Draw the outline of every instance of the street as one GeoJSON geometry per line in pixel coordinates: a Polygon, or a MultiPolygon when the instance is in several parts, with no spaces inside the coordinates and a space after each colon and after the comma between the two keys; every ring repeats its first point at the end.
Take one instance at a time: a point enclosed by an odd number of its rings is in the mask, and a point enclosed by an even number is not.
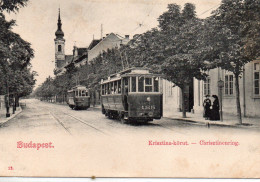
{"type": "Polygon", "coordinates": [[[202,176],[207,177],[219,177],[228,176],[232,177],[241,176],[237,171],[241,169],[247,171],[246,175],[259,176],[260,153],[259,146],[259,132],[251,130],[237,128],[217,127],[208,127],[204,125],[197,124],[165,118],[146,124],[135,125],[131,124],[122,124],[118,121],[109,119],[102,115],[100,110],[91,108],[77,111],[71,109],[66,105],[61,105],[39,101],[34,99],[21,101],[26,103],[23,111],[14,118],[0,126],[0,153],[2,160],[0,167],[2,174],[9,176],[38,176],[41,174],[48,174],[48,176],[68,176],[87,177],[91,176],[104,177],[111,177],[115,176],[126,177],[132,176],[153,177],[167,177],[171,176],[180,177],[198,177],[202,176]],[[24,147],[18,146],[18,142],[23,143],[42,143],[51,143],[49,148],[45,147],[36,148],[24,147]],[[204,144],[209,141],[211,142],[215,141],[228,142],[233,143],[230,145],[218,145],[204,144]],[[167,141],[173,144],[167,145],[167,141]]]}
{"type": "Polygon", "coordinates": [[[158,135],[166,134],[168,136],[174,133],[173,135],[188,136],[192,129],[192,133],[197,132],[203,132],[204,134],[208,133],[212,135],[217,134],[220,132],[247,133],[248,131],[244,129],[233,128],[217,127],[212,126],[209,128],[205,125],[197,123],[187,122],[165,118],[145,124],[142,123],[138,124],[122,124],[120,121],[106,118],[101,112],[99,108],[90,108],[87,110],[72,110],[66,105],[60,105],[52,103],[44,102],[34,99],[28,99],[23,101],[26,105],[23,110],[23,112],[13,119],[2,125],[0,129],[2,134],[21,133],[21,135],[31,134],[40,134],[42,135],[47,134],[51,131],[62,136],[65,135],[78,136],[91,135],[110,136],[115,137],[119,136],[123,133],[125,135],[129,134],[142,135],[148,135],[158,133],[158,135]]]}

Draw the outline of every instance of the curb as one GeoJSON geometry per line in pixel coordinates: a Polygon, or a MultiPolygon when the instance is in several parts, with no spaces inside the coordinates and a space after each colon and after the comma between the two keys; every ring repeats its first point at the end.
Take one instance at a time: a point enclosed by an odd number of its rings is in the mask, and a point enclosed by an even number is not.
{"type": "Polygon", "coordinates": [[[243,125],[235,124],[231,124],[215,123],[214,121],[211,123],[212,122],[208,122],[196,121],[185,118],[177,118],[163,117],[165,118],[173,120],[177,120],[187,122],[193,124],[203,124],[208,127],[213,126],[225,127],[240,128],[260,128],[258,127],[257,126],[252,124],[245,125],[241,124],[243,125]]]}
{"type": "Polygon", "coordinates": [[[9,117],[5,119],[2,121],[0,121],[0,125],[1,125],[12,119],[22,112],[23,111],[21,107],[18,108],[20,108],[19,111],[16,111],[15,114],[13,114],[9,117]]]}

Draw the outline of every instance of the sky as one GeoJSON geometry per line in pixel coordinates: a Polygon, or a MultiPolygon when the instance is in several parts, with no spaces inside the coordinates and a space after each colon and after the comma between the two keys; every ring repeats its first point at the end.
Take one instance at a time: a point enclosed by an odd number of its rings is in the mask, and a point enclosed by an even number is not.
{"type": "Polygon", "coordinates": [[[88,47],[93,38],[97,39],[101,38],[101,23],[103,28],[103,36],[109,33],[113,32],[122,36],[129,35],[131,39],[133,35],[143,33],[159,25],[157,19],[163,12],[167,11],[167,5],[171,3],[175,3],[182,6],[182,8],[185,3],[190,2],[196,5],[196,11],[199,18],[204,18],[210,15],[211,11],[217,8],[221,1],[222,0],[30,0],[27,6],[20,9],[18,13],[6,14],[8,20],[12,19],[16,20],[17,26],[13,27],[13,31],[19,34],[25,40],[30,42],[35,52],[35,56],[31,62],[32,64],[32,69],[38,73],[36,86],[37,86],[44,82],[48,76],[54,76],[53,71],[55,67],[55,49],[54,45],[55,33],[57,29],[58,10],[60,6],[61,13],[62,29],[65,35],[65,55],[71,55],[74,44],[79,47],[88,47]]]}

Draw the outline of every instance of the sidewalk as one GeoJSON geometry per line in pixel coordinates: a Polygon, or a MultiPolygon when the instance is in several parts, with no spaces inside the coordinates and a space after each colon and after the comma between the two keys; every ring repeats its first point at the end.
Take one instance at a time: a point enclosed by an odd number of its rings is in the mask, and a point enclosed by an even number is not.
{"type": "Polygon", "coordinates": [[[201,113],[193,113],[187,112],[186,115],[187,116],[186,118],[182,118],[182,112],[177,112],[171,113],[167,112],[169,113],[164,113],[164,116],[162,117],[173,119],[182,120],[186,122],[190,122],[204,124],[209,126],[212,125],[222,126],[231,127],[236,127],[255,128],[260,128],[260,118],[258,117],[242,117],[242,123],[244,124],[240,125],[238,124],[238,120],[236,115],[229,114],[225,113],[223,113],[223,121],[217,121],[205,120],[202,115],[201,113]]]}
{"type": "Polygon", "coordinates": [[[22,111],[21,107],[17,107],[14,115],[13,113],[12,115],[13,111],[11,107],[10,110],[10,117],[6,118],[6,109],[0,109],[0,125],[12,119],[17,115],[22,112],[22,111]]]}

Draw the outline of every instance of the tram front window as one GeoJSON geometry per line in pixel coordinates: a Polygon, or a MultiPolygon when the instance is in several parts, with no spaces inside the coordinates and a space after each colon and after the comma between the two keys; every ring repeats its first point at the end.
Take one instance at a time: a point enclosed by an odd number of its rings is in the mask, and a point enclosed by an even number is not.
{"type": "Polygon", "coordinates": [[[145,78],[145,92],[152,92],[152,78],[145,78]]]}
{"type": "Polygon", "coordinates": [[[144,92],[144,77],[138,77],[138,92],[144,92]]]}
{"type": "Polygon", "coordinates": [[[132,78],[131,82],[132,81],[131,87],[131,91],[134,92],[136,92],[136,77],[132,77],[131,80],[132,78]]]}
{"type": "Polygon", "coordinates": [[[83,97],[86,96],[86,91],[84,90],[82,90],[82,95],[83,97]]]}

